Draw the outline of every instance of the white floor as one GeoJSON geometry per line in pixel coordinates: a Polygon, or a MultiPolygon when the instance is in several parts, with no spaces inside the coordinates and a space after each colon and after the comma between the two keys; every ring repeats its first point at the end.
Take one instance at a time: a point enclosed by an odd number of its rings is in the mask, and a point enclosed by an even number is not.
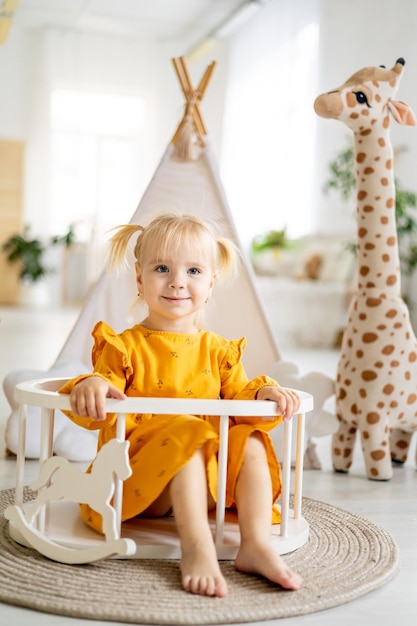
{"type": "MultiPolygon", "coordinates": [[[[260,623],[265,625],[288,626],[296,624],[300,626],[363,626],[391,626],[396,623],[406,626],[415,626],[417,621],[417,475],[412,457],[403,468],[396,468],[393,479],[386,483],[369,482],[365,476],[360,450],[356,450],[354,467],[349,475],[333,474],[331,467],[329,438],[323,438],[318,443],[318,454],[323,466],[323,470],[305,471],[304,476],[304,495],[319,500],[350,510],[373,521],[389,531],[398,543],[401,554],[401,570],[390,583],[352,602],[330,610],[300,617],[260,623]]],[[[77,310],[27,310],[2,307],[0,311],[0,375],[1,381],[10,370],[32,368],[47,369],[51,366],[76,318],[77,310]]],[[[5,625],[12,624],[16,626],[36,625],[49,626],[104,625],[110,622],[81,620],[40,613],[0,603],[0,623],[5,625]]],[[[286,349],[281,356],[298,364],[302,371],[321,371],[333,376],[338,356],[335,351],[311,351],[286,349]]],[[[14,487],[15,461],[4,456],[2,440],[9,409],[6,398],[0,393],[0,489],[14,487]]]]}

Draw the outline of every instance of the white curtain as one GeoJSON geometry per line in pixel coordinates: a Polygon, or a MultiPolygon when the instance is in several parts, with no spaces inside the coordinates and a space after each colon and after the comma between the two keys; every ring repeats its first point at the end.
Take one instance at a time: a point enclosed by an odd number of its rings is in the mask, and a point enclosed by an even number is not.
{"type": "Polygon", "coordinates": [[[299,236],[314,229],[314,219],[312,203],[314,146],[316,125],[313,103],[317,90],[317,77],[319,26],[318,22],[319,0],[271,0],[257,14],[232,37],[230,44],[230,64],[226,102],[221,168],[231,207],[242,242],[247,245],[255,234],[286,227],[289,237],[299,236]]]}

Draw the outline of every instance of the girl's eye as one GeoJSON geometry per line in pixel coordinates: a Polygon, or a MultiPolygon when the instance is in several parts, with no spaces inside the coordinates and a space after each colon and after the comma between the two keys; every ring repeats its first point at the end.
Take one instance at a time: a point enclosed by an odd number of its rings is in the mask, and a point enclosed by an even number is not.
{"type": "Polygon", "coordinates": [[[160,265],[156,267],[156,271],[162,273],[168,272],[169,270],[168,266],[164,265],[160,265]]]}
{"type": "Polygon", "coordinates": [[[195,267],[193,267],[189,269],[188,272],[193,275],[196,275],[201,273],[199,269],[195,267]]]}

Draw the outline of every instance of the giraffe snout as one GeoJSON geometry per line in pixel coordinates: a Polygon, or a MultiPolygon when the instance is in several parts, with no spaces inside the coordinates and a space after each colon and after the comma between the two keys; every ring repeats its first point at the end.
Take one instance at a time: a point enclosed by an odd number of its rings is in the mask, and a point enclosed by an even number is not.
{"type": "Polygon", "coordinates": [[[317,115],[321,117],[326,118],[335,119],[339,117],[342,112],[342,101],[340,96],[340,92],[338,90],[323,94],[317,97],[314,103],[314,109],[317,115]]]}

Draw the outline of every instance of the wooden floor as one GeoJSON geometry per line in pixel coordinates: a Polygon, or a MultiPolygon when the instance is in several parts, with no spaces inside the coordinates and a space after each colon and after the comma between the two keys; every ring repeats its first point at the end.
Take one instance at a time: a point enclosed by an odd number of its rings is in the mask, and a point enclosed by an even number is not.
{"type": "MultiPolygon", "coordinates": [[[[329,438],[322,438],[318,443],[317,450],[324,469],[305,471],[304,476],[304,496],[319,500],[350,510],[375,522],[390,532],[399,545],[401,556],[401,570],[393,580],[386,585],[352,602],[329,610],[300,617],[258,623],[267,626],[364,626],[417,626],[417,474],[414,464],[414,452],[404,468],[395,468],[393,480],[386,483],[373,482],[366,479],[360,450],[356,449],[354,467],[349,475],[334,474],[331,467],[329,438]]],[[[0,380],[13,369],[37,368],[46,370],[51,366],[76,318],[77,310],[55,310],[49,311],[0,308],[0,380]]],[[[0,603],[0,624],[18,626],[50,626],[107,625],[111,622],[81,620],[40,613],[0,603]]],[[[282,357],[293,361],[305,372],[315,370],[334,375],[337,353],[333,351],[286,350],[282,357]]],[[[15,461],[5,457],[0,442],[0,489],[14,487],[15,473],[15,461]]],[[[0,394],[0,434],[2,439],[9,408],[5,397],[0,394]]]]}

